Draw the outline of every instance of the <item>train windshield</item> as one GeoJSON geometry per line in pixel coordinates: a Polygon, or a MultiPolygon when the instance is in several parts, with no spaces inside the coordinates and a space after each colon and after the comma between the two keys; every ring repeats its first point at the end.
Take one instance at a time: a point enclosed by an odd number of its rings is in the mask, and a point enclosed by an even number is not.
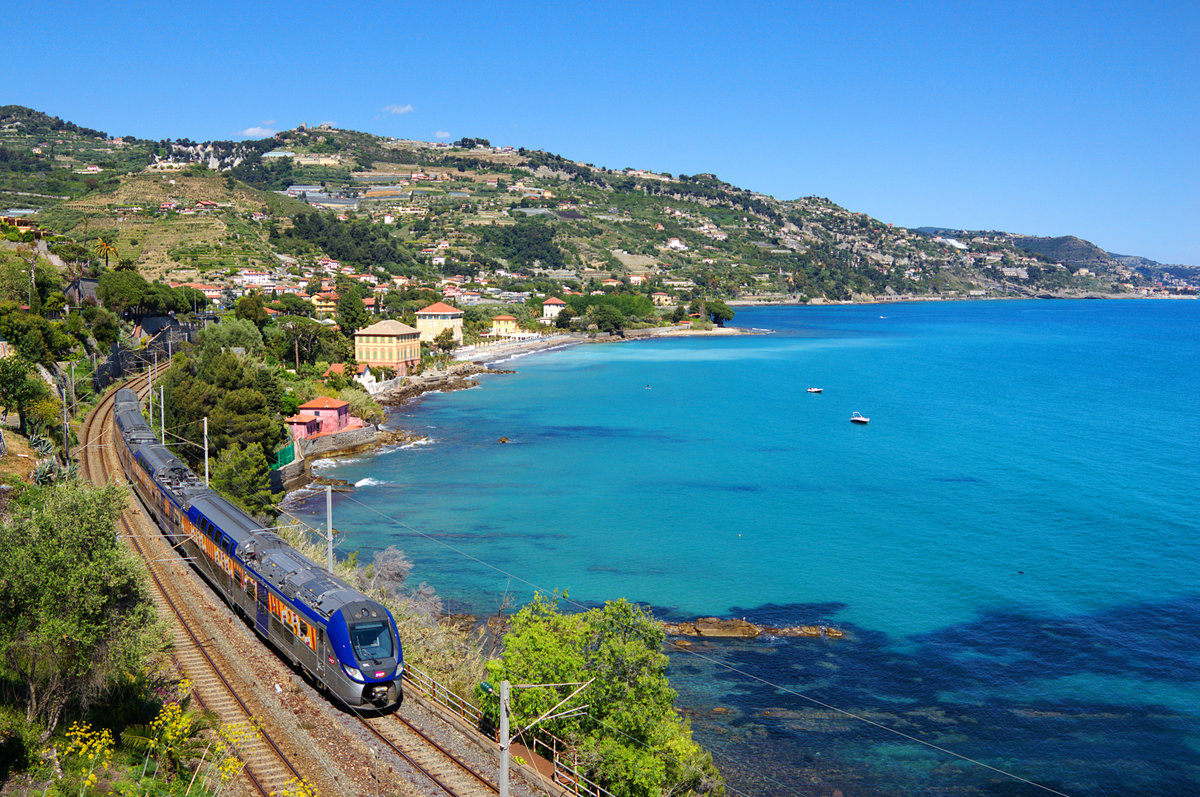
{"type": "Polygon", "coordinates": [[[380,621],[357,624],[350,629],[351,642],[356,656],[359,661],[391,659],[394,654],[393,642],[388,623],[380,621]]]}

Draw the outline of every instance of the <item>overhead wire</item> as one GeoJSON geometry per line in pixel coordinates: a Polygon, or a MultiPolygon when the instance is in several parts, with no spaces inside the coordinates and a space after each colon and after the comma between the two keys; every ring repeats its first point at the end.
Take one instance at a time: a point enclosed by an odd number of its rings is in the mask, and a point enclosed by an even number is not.
{"type": "MultiPolygon", "coordinates": [[[[825,709],[874,727],[885,732],[1046,792],[1063,797],[1071,796],[1045,785],[892,727],[850,710],[845,709],[786,686],[774,682],[717,658],[668,642],[675,651],[688,655],[757,683],[785,693],[825,709]]],[[[584,611],[592,608],[563,594],[559,596],[545,587],[478,557],[433,535],[416,528],[397,517],[386,513],[343,492],[343,500],[355,504],[403,529],[407,530],[464,558],[544,594],[555,594],[562,602],[584,611]]],[[[272,507],[309,529],[316,535],[325,535],[291,513],[272,507]]],[[[630,625],[629,630],[639,630],[630,625]]]]}
{"type": "MultiPolygon", "coordinates": [[[[897,736],[1042,790],[1063,797],[1071,797],[1064,793],[1019,775],[904,732],[877,721],[774,682],[714,657],[670,643],[674,649],[735,674],[809,702],[820,707],[867,724],[897,736]]],[[[552,594],[550,590],[471,554],[445,541],[411,526],[402,520],[354,498],[346,494],[343,500],[354,503],[366,510],[474,562],[528,586],[538,592],[552,594]]],[[[581,610],[588,611],[589,607],[564,595],[559,599],[581,610]]]]}

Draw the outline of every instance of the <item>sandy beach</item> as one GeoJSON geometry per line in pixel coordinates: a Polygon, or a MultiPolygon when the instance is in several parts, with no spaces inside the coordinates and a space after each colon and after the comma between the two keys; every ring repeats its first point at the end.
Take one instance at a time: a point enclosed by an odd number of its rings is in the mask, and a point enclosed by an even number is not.
{"type": "Polygon", "coordinates": [[[702,336],[725,336],[747,334],[755,334],[751,330],[729,327],[714,327],[708,330],[676,326],[626,330],[616,335],[599,335],[592,333],[562,333],[526,340],[463,347],[454,352],[455,361],[481,364],[494,363],[530,353],[584,344],[618,343],[641,339],[702,336]]]}

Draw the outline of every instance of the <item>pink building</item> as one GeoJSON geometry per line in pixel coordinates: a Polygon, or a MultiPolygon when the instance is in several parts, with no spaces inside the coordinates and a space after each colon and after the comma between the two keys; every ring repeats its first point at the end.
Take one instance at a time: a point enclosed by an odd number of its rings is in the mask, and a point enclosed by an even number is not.
{"type": "Polygon", "coordinates": [[[319,433],[321,426],[321,419],[314,415],[308,414],[298,414],[288,418],[284,421],[287,425],[293,439],[299,439],[311,437],[319,433]]]}
{"type": "Polygon", "coordinates": [[[338,399],[323,396],[305,403],[298,408],[298,418],[307,415],[315,416],[320,422],[319,434],[323,434],[341,431],[349,427],[362,425],[360,420],[350,417],[350,406],[348,402],[338,399]]]}

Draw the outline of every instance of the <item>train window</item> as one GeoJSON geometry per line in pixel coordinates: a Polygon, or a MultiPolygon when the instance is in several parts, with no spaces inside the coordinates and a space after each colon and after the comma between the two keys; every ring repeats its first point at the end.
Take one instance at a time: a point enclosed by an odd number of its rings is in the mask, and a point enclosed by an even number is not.
{"type": "Polygon", "coordinates": [[[305,621],[299,621],[299,635],[302,637],[307,638],[309,633],[309,627],[305,621]]]}
{"type": "Polygon", "coordinates": [[[377,621],[358,624],[350,628],[351,642],[356,656],[359,661],[385,659],[392,658],[394,650],[389,625],[384,622],[377,621]]]}

